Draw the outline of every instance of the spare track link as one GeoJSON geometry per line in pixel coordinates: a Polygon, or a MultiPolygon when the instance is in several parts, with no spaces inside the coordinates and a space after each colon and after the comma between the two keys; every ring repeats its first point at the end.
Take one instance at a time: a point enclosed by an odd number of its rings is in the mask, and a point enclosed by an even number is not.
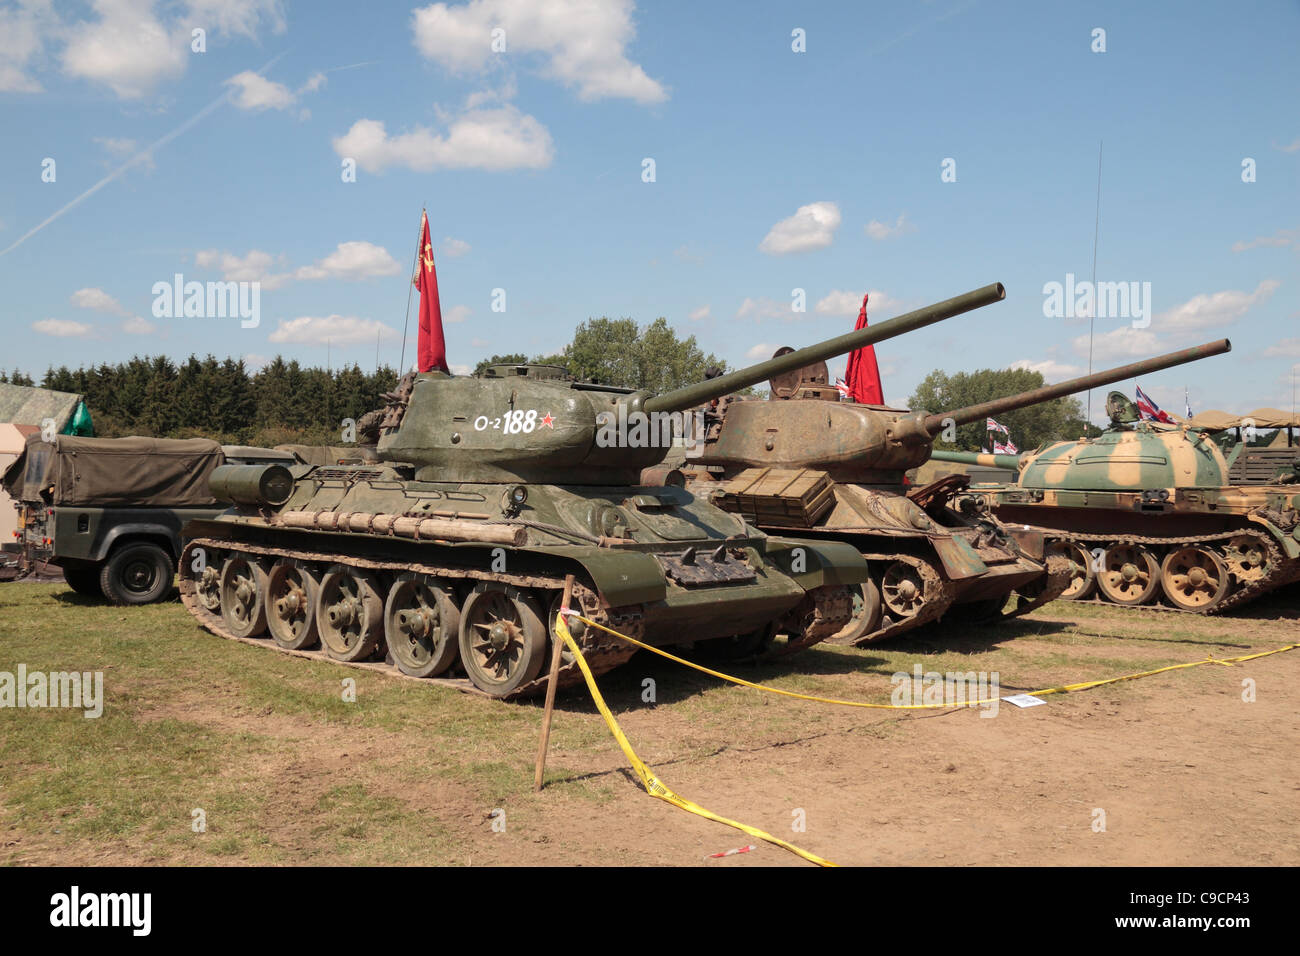
{"type": "MultiPolygon", "coordinates": [[[[1225,543],[1233,538],[1247,535],[1257,540],[1267,555],[1268,572],[1257,581],[1232,591],[1216,604],[1195,611],[1170,606],[1157,600],[1147,604],[1125,606],[1153,610],[1163,610],[1189,614],[1212,615],[1249,603],[1259,597],[1300,577],[1300,562],[1288,562],[1277,541],[1265,532],[1252,529],[1241,529],[1224,533],[1171,538],[1133,535],[1105,536],[1072,533],[1046,528],[1036,528],[1051,539],[1066,541],[1080,545],[1091,554],[1094,547],[1106,548],[1117,545],[1188,546],[1211,546],[1217,542],[1225,543]]],[[[1089,601],[1081,602],[1118,606],[1096,594],[1089,601]]]]}
{"type": "Polygon", "coordinates": [[[812,589],[808,594],[798,619],[800,636],[770,650],[765,656],[769,658],[783,657],[819,643],[833,635],[843,628],[852,615],[852,592],[847,586],[825,586],[812,589]]]}
{"type": "MultiPolygon", "coordinates": [[[[563,577],[513,575],[428,565],[401,564],[293,549],[277,548],[201,537],[188,542],[180,559],[179,591],[184,605],[205,629],[221,637],[275,650],[294,656],[327,661],[344,666],[383,672],[391,676],[435,686],[452,687],[460,691],[494,699],[515,700],[544,693],[549,677],[549,671],[501,698],[486,694],[465,677],[418,678],[403,674],[390,659],[351,663],[334,660],[323,649],[294,651],[279,647],[269,636],[239,638],[227,630],[220,616],[209,611],[198,602],[193,579],[186,573],[194,549],[202,547],[218,553],[238,552],[270,558],[287,558],[326,565],[341,564],[365,569],[399,572],[414,571],[436,577],[473,581],[491,580],[526,588],[563,589],[563,577]]],[[[636,652],[637,648],[594,628],[590,628],[579,643],[585,659],[594,676],[603,674],[624,663],[636,652]]],[[[640,640],[643,630],[639,611],[632,609],[603,611],[597,607],[594,593],[580,584],[575,586],[575,605],[581,605],[584,616],[640,640]]],[[[583,677],[576,660],[566,653],[558,674],[557,690],[583,683],[583,677]]]]}

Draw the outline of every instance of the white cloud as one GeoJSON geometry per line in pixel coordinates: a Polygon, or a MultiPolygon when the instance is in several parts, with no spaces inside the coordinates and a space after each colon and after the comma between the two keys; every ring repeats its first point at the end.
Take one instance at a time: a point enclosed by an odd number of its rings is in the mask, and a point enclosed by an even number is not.
{"type": "Polygon", "coordinates": [[[780,346],[767,343],[758,343],[750,347],[746,352],[746,358],[758,361],[763,360],[770,359],[780,346]]]}
{"type": "Polygon", "coordinates": [[[1291,153],[1300,151],[1300,137],[1298,137],[1287,145],[1279,146],[1274,143],[1274,148],[1287,153],[1291,153]]]}
{"type": "MultiPolygon", "coordinates": [[[[835,289],[816,303],[815,310],[818,314],[835,315],[856,315],[860,310],[864,293],[835,289]]],[[[903,301],[895,298],[879,290],[872,290],[866,293],[869,297],[868,306],[869,319],[882,313],[895,311],[903,305],[903,301]]]]}
{"type": "Polygon", "coordinates": [[[632,0],[606,0],[600,4],[582,0],[472,0],[464,5],[437,3],[414,11],[412,20],[415,47],[425,56],[457,73],[481,71],[502,56],[539,55],[547,60],[543,73],[576,90],[581,99],[626,98],[641,103],[656,103],[667,99],[667,90],[627,57],[626,48],[635,36],[632,0]],[[493,29],[503,29],[507,52],[499,54],[492,50],[493,29]]]}
{"type": "Polygon", "coordinates": [[[472,309],[464,305],[456,305],[443,312],[443,318],[446,322],[456,324],[464,322],[472,313],[472,309]]]}
{"type": "Polygon", "coordinates": [[[906,220],[905,214],[900,214],[894,225],[892,226],[873,219],[865,226],[865,233],[875,240],[884,240],[889,238],[916,231],[916,227],[906,220]]]}
{"type": "Polygon", "coordinates": [[[1300,246],[1300,229],[1280,229],[1272,237],[1257,237],[1248,241],[1239,241],[1233,244],[1232,251],[1237,253],[1258,247],[1273,247],[1300,246]]]}
{"type": "Polygon", "coordinates": [[[1232,323],[1242,316],[1253,306],[1267,300],[1280,285],[1278,280],[1269,279],[1261,282],[1252,293],[1236,290],[1227,290],[1210,294],[1201,294],[1154,317],[1153,325],[1162,331],[1187,331],[1211,328],[1232,323]]]}
{"type": "Polygon", "coordinates": [[[286,24],[282,0],[189,0],[186,22],[207,29],[210,34],[213,30],[226,35],[241,35],[255,40],[264,21],[272,33],[279,34],[286,32],[286,24]]]}
{"type": "MultiPolygon", "coordinates": [[[[1116,359],[1150,357],[1159,353],[1159,341],[1157,335],[1148,329],[1136,329],[1130,326],[1123,326],[1095,336],[1093,351],[1094,362],[1116,359]]],[[[1089,336],[1081,335],[1072,340],[1072,348],[1079,356],[1087,356],[1089,352],[1089,336]]]]}
{"type": "Polygon", "coordinates": [[[251,372],[257,371],[270,363],[271,359],[267,356],[256,353],[245,353],[241,358],[247,370],[251,372]]]}
{"type": "Polygon", "coordinates": [[[1011,362],[1009,369],[1024,369],[1041,373],[1046,381],[1050,383],[1068,380],[1085,374],[1086,370],[1082,367],[1050,359],[1039,361],[1034,361],[1027,359],[1022,359],[1011,362]]]}
{"type": "Polygon", "coordinates": [[[396,275],[401,271],[401,267],[385,248],[365,241],[341,242],[335,251],[313,265],[299,268],[294,275],[296,279],[305,280],[336,278],[355,281],[374,276],[396,275]]]}
{"type": "Polygon", "coordinates": [[[780,301],[765,297],[752,298],[747,296],[742,302],[735,315],[735,319],[752,319],[756,321],[761,321],[768,318],[790,320],[795,317],[790,301],[780,301]]]}
{"type": "Polygon", "coordinates": [[[357,120],[345,135],[332,139],[333,149],[342,158],[353,158],[362,169],[377,173],[390,166],[401,166],[417,172],[428,172],[438,169],[461,169],[474,168],[497,171],[521,168],[545,168],[552,162],[554,151],[550,133],[539,121],[508,104],[498,108],[466,110],[452,119],[444,136],[422,125],[390,137],[383,122],[369,119],[357,120]]]}
{"type": "Polygon", "coordinates": [[[252,71],[244,71],[225,81],[225,85],[235,87],[238,91],[231,101],[238,108],[247,110],[286,109],[296,102],[296,95],[282,84],[268,79],[252,71]]]}
{"type": "Polygon", "coordinates": [[[1288,357],[1300,357],[1300,337],[1293,337],[1279,340],[1265,349],[1262,354],[1267,357],[1279,356],[1288,357]]]}
{"type": "Polygon", "coordinates": [[[133,316],[122,323],[122,330],[128,334],[137,335],[145,335],[154,333],[156,330],[156,326],[140,316],[133,316]]]}
{"type": "Polygon", "coordinates": [[[451,258],[458,258],[467,254],[471,250],[471,246],[467,241],[449,237],[445,237],[441,245],[441,251],[444,256],[451,258]]]}
{"type": "Polygon", "coordinates": [[[711,317],[711,306],[707,304],[692,311],[688,314],[688,319],[692,321],[702,321],[711,317]]]}
{"type": "Polygon", "coordinates": [[[835,202],[821,201],[799,207],[794,215],[775,224],[759,246],[760,250],[770,255],[783,255],[804,252],[827,247],[832,243],[834,233],[843,219],[835,202]]]}
{"type": "Polygon", "coordinates": [[[116,299],[100,288],[84,288],[73,293],[70,299],[73,305],[78,307],[116,315],[129,317],[132,315],[131,311],[122,306],[116,299]]]}
{"type": "Polygon", "coordinates": [[[39,58],[54,22],[52,6],[38,1],[0,9],[0,92],[35,93],[44,91],[42,85],[27,72],[30,61],[39,58]]]}
{"type": "Polygon", "coordinates": [[[62,338],[79,337],[89,337],[93,328],[90,324],[73,321],[50,318],[32,322],[31,328],[41,334],[62,338]]]}
{"type": "Polygon", "coordinates": [[[142,97],[164,80],[180,76],[184,72],[189,51],[189,31],[175,28],[169,30],[154,16],[152,0],[94,0],[93,4],[98,20],[80,22],[71,28],[61,58],[65,74],[107,85],[119,98],[132,99],[142,97]]]}
{"type": "Polygon", "coordinates": [[[394,333],[393,329],[377,320],[332,314],[326,317],[300,317],[290,320],[280,320],[277,327],[269,336],[269,341],[279,343],[324,344],[328,341],[333,345],[363,343],[373,343],[382,332],[394,333]]]}
{"type": "Polygon", "coordinates": [[[292,280],[293,276],[287,273],[271,273],[272,267],[283,262],[283,256],[277,256],[255,249],[241,257],[235,254],[213,250],[199,250],[195,256],[195,265],[201,268],[218,268],[226,281],[255,281],[260,283],[263,290],[269,291],[282,287],[292,280]]]}

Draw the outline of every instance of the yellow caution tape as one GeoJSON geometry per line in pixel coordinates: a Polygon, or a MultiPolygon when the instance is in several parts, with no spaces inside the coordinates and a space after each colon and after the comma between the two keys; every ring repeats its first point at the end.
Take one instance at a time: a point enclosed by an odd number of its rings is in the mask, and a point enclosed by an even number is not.
{"type": "MultiPolygon", "coordinates": [[[[727,825],[788,850],[820,866],[837,866],[831,862],[761,830],[716,814],[677,794],[665,785],[636,754],[607,705],[577,643],[573,638],[564,619],[566,615],[638,647],[701,672],[742,686],[798,699],[852,707],[895,710],[950,709],[993,703],[998,698],[940,704],[919,704],[901,705],[860,702],[806,695],[767,686],[712,670],[637,640],[566,609],[561,609],[556,619],[556,632],[573,653],[599,711],[649,794],[696,815],[727,825]]],[[[1033,696],[1067,693],[1150,676],[1166,672],[1212,664],[1228,666],[1300,648],[1300,642],[1267,651],[1225,659],[1207,658],[1117,677],[1058,686],[1031,692],[1033,696]]]]}
{"type": "MultiPolygon", "coordinates": [[[[850,707],[892,710],[952,709],[992,704],[1001,698],[993,698],[938,704],[888,704],[853,701],[802,694],[749,681],[708,668],[637,640],[570,611],[561,612],[580,621],[587,625],[619,638],[637,647],[714,677],[754,689],[797,699],[850,707]]],[[[1105,685],[1151,676],[1165,672],[1213,664],[1228,666],[1300,648],[1300,642],[1266,651],[1232,658],[1220,659],[1209,656],[1205,659],[1183,663],[1111,678],[1065,685],[1029,692],[1033,696],[1043,696],[1089,689],[1105,685]]]]}
{"type": "Polygon", "coordinates": [[[835,864],[764,831],[716,814],[677,794],[664,784],[637,755],[608,708],[580,649],[570,634],[562,613],[557,616],[556,631],[574,655],[596,705],[625,755],[640,778],[649,794],[696,815],[727,825],[788,850],[820,866],[837,866],[835,864]]]}

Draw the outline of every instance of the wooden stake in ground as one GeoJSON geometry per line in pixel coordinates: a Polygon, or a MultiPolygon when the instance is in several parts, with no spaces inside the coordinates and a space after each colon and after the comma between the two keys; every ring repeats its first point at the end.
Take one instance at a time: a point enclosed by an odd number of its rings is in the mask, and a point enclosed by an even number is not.
{"type": "MultiPolygon", "coordinates": [[[[553,643],[552,654],[545,702],[541,735],[535,770],[535,791],[542,790],[544,770],[549,741],[551,724],[563,649],[563,642],[557,635],[553,643]]],[[[574,583],[574,575],[570,574],[566,576],[561,607],[567,609],[571,600],[574,583]]]]}

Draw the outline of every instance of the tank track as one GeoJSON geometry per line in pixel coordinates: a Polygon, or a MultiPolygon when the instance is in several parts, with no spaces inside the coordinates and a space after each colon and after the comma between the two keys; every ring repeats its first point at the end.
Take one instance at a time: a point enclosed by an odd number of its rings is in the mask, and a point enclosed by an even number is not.
{"type": "Polygon", "coordinates": [[[786,643],[771,650],[765,656],[773,658],[786,656],[821,642],[838,632],[848,621],[852,615],[852,592],[846,587],[818,587],[809,591],[804,604],[794,616],[797,621],[800,637],[789,639],[786,643]]]}
{"type": "MultiPolygon", "coordinates": [[[[271,558],[287,558],[325,565],[341,564],[372,571],[417,572],[436,577],[466,581],[493,580],[523,588],[563,589],[563,577],[503,574],[421,564],[389,562],[294,549],[278,548],[212,538],[202,538],[188,542],[179,560],[179,592],[185,606],[205,630],[224,638],[271,649],[293,656],[326,661],[348,667],[381,672],[397,678],[416,681],[431,686],[452,687],[459,691],[499,700],[516,700],[544,693],[549,679],[549,667],[545,665],[543,674],[502,697],[487,694],[465,677],[417,678],[403,673],[393,662],[390,654],[383,661],[340,662],[321,650],[292,650],[281,647],[267,635],[246,638],[233,635],[224,625],[221,616],[208,610],[198,600],[194,579],[187,574],[194,548],[205,548],[216,553],[237,552],[271,558]]],[[[594,675],[604,674],[629,660],[638,649],[592,627],[579,641],[584,656],[594,675]]],[[[637,608],[600,609],[594,593],[580,584],[575,586],[574,602],[586,617],[640,640],[643,634],[641,615],[637,608]]],[[[575,659],[565,652],[558,675],[557,690],[583,683],[583,677],[575,659]]]]}
{"type": "Polygon", "coordinates": [[[1217,542],[1225,543],[1233,538],[1249,536],[1258,542],[1266,555],[1269,571],[1258,580],[1229,592],[1219,602],[1200,609],[1184,609],[1162,603],[1159,598],[1141,605],[1118,605],[1097,594],[1081,603],[1103,604],[1109,606],[1164,610],[1182,613],[1206,615],[1217,614],[1248,603],[1275,589],[1300,578],[1300,562],[1289,562],[1276,540],[1265,532],[1251,529],[1242,529],[1219,534],[1178,537],[1164,537],[1133,535],[1115,536],[1080,534],[1040,527],[1035,529],[1043,532],[1049,539],[1078,544],[1090,552],[1095,547],[1107,547],[1119,545],[1147,545],[1167,548],[1171,546],[1211,546],[1217,542]]]}
{"type": "Polygon", "coordinates": [[[827,642],[860,646],[904,633],[941,617],[951,605],[956,595],[956,590],[952,583],[943,577],[933,563],[922,558],[903,554],[863,554],[869,562],[891,563],[897,561],[908,564],[915,568],[923,583],[923,592],[932,596],[916,614],[896,620],[889,620],[887,609],[883,609],[882,626],[853,640],[836,640],[827,642]]]}
{"type": "Polygon", "coordinates": [[[1048,555],[1046,559],[1047,577],[1042,593],[1032,598],[1027,598],[1017,591],[1018,601],[1016,608],[1009,612],[1004,612],[999,619],[1009,619],[1021,616],[1058,598],[1068,588],[1073,575],[1072,565],[1067,557],[1056,555],[1048,555]]]}

